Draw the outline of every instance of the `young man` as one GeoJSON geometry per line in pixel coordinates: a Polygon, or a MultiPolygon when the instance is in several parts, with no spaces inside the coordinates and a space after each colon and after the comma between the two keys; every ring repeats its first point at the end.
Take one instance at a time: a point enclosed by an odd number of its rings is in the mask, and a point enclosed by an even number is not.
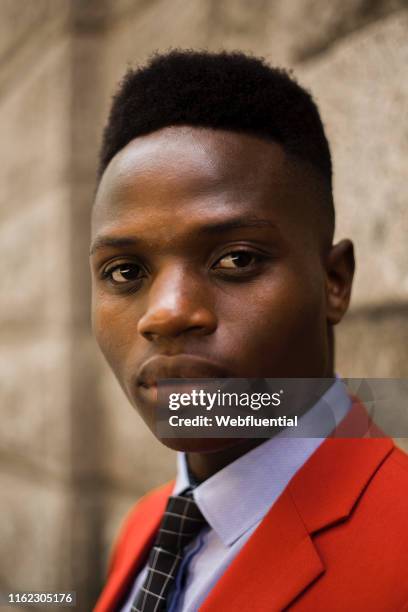
{"type": "Polygon", "coordinates": [[[93,212],[91,258],[93,281],[93,320],[96,339],[130,401],[154,433],[156,384],[160,378],[325,378],[334,381],[322,398],[303,416],[303,424],[318,419],[324,405],[331,405],[337,428],[330,438],[277,436],[267,439],[167,439],[179,455],[178,479],[144,497],[130,513],[114,550],[106,586],[97,604],[96,611],[276,611],[288,608],[298,611],[397,611],[408,605],[408,458],[386,437],[373,438],[362,407],[350,399],[334,373],[333,327],[340,322],[349,305],[354,267],[353,247],[349,239],[333,244],[334,216],[330,151],[319,115],[311,96],[286,73],[242,54],[175,52],[153,59],[147,67],[127,73],[113,102],[102,145],[99,183],[93,212]],[[341,437],[351,425],[354,438],[341,437]]]}

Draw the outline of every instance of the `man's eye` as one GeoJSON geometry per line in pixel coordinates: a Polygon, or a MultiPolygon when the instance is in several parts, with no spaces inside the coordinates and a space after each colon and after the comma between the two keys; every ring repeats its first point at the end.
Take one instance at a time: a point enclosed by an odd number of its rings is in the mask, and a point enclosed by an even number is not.
{"type": "Polygon", "coordinates": [[[216,269],[231,270],[235,270],[247,267],[257,262],[261,258],[254,253],[243,251],[239,251],[235,252],[232,252],[222,257],[216,264],[216,269]]]}
{"type": "Polygon", "coordinates": [[[142,268],[136,264],[128,263],[121,263],[106,269],[103,274],[104,278],[110,279],[113,283],[118,284],[123,284],[137,280],[141,280],[143,273],[142,268]]]}

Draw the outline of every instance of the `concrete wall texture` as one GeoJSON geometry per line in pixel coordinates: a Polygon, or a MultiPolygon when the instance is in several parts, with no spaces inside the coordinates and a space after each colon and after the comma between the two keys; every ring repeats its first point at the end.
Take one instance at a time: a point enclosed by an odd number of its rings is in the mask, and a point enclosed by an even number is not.
{"type": "Polygon", "coordinates": [[[270,63],[293,68],[299,81],[312,89],[322,112],[332,146],[335,171],[335,196],[338,218],[337,238],[349,236],[357,243],[357,273],[352,310],[337,331],[337,370],[345,376],[408,377],[408,263],[407,259],[408,213],[407,155],[408,151],[408,4],[407,0],[300,0],[294,3],[283,0],[149,0],[0,0],[0,112],[2,160],[0,167],[1,201],[0,247],[1,251],[0,395],[2,422],[0,445],[1,549],[0,590],[77,590],[80,610],[89,610],[101,586],[111,542],[126,511],[141,494],[175,474],[174,455],[154,441],[123,396],[99,354],[90,333],[88,256],[89,225],[98,145],[113,89],[128,65],[143,62],[151,52],[172,47],[241,49],[265,56],[270,63]]]}

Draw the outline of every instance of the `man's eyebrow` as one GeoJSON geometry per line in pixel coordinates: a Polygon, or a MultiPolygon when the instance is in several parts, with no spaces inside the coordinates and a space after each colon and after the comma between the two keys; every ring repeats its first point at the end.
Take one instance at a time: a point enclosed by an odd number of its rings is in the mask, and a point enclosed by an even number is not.
{"type": "Polygon", "coordinates": [[[124,248],[137,245],[140,241],[135,238],[130,237],[126,237],[104,236],[103,235],[96,238],[92,244],[90,250],[90,256],[96,251],[103,248],[124,248]]]}
{"type": "MultiPolygon", "coordinates": [[[[220,233],[242,228],[261,228],[265,227],[277,229],[276,224],[269,220],[256,217],[240,217],[221,221],[217,221],[201,225],[195,229],[192,233],[197,234],[203,233],[212,234],[220,233]]],[[[96,237],[90,249],[90,256],[96,251],[103,248],[123,248],[136,246],[141,243],[139,239],[129,236],[118,237],[101,235],[96,237]]]]}
{"type": "Polygon", "coordinates": [[[278,230],[277,225],[270,220],[257,217],[241,217],[233,219],[211,223],[199,227],[199,232],[210,233],[224,232],[235,229],[246,228],[261,228],[266,227],[278,230]]]}

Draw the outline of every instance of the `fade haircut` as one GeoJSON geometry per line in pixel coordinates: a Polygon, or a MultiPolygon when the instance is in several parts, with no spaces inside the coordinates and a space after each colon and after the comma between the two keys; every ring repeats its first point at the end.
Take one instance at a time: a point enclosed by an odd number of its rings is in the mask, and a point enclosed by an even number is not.
{"type": "Polygon", "coordinates": [[[113,99],[108,121],[104,130],[99,159],[98,180],[102,176],[111,159],[133,139],[165,127],[181,125],[227,130],[250,134],[279,143],[288,155],[312,166],[324,181],[329,197],[325,198],[330,227],[334,230],[334,209],[332,197],[332,166],[330,150],[318,109],[310,93],[298,84],[294,78],[284,69],[269,66],[264,60],[238,52],[226,52],[216,53],[193,51],[175,50],[168,53],[154,55],[146,66],[127,70],[113,99]]]}

